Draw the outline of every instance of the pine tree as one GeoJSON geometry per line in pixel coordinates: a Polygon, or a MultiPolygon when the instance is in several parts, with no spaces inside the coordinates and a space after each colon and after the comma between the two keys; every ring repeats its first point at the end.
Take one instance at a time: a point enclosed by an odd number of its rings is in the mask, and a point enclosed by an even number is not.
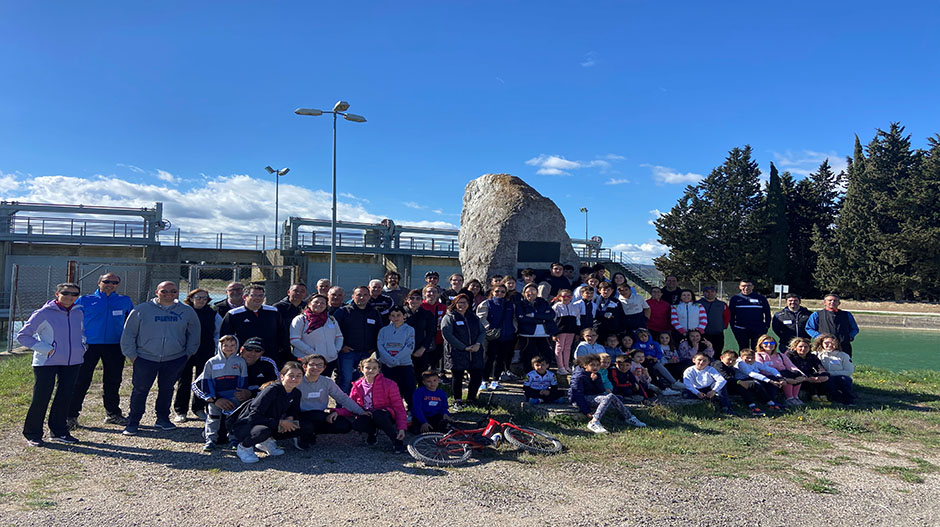
{"type": "Polygon", "coordinates": [[[940,207],[940,134],[928,139],[928,150],[916,152],[919,159],[919,169],[900,185],[896,207],[900,224],[900,231],[897,241],[901,249],[906,253],[909,264],[906,271],[908,279],[905,285],[911,290],[911,297],[917,300],[940,300],[940,207]]]}
{"type": "Polygon", "coordinates": [[[821,237],[826,240],[830,239],[832,227],[841,208],[842,196],[838,189],[845,177],[845,173],[835,174],[826,158],[815,172],[795,183],[789,175],[785,173],[781,180],[786,202],[789,231],[789,264],[787,278],[792,290],[806,296],[817,296],[822,293],[813,280],[813,274],[817,267],[817,253],[812,250],[814,227],[818,228],[821,237]]]}

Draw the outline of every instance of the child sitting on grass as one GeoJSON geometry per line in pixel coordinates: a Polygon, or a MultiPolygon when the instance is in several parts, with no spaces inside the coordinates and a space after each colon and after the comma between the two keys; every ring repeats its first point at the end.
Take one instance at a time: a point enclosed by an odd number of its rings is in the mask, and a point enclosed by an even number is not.
{"type": "Polygon", "coordinates": [[[625,355],[621,355],[616,358],[614,367],[609,369],[609,378],[613,387],[612,393],[623,399],[628,398],[632,400],[642,400],[644,401],[649,399],[647,392],[638,384],[631,370],[631,360],[625,355]]]}
{"type": "Polygon", "coordinates": [[[852,374],[854,373],[854,365],[849,355],[841,351],[838,339],[832,334],[824,333],[817,336],[813,344],[813,348],[825,369],[831,375],[828,382],[830,399],[834,402],[851,407],[855,406],[855,396],[853,388],[852,374]]]}
{"type": "Polygon", "coordinates": [[[737,379],[743,379],[752,380],[760,385],[767,397],[767,404],[769,409],[778,411],[782,408],[775,401],[779,389],[785,385],[785,381],[776,369],[765,364],[756,361],[756,353],[749,348],[741,349],[740,357],[735,363],[735,368],[738,372],[737,379]]]}
{"type": "Polygon", "coordinates": [[[629,355],[632,362],[631,366],[633,374],[637,381],[647,393],[669,396],[679,395],[681,392],[666,387],[665,389],[654,383],[653,379],[645,366],[646,358],[644,352],[637,350],[633,350],[629,355]]]}
{"type": "Polygon", "coordinates": [[[557,386],[557,380],[554,374],[548,370],[548,364],[546,360],[540,356],[536,356],[531,359],[533,370],[526,375],[523,386],[524,394],[530,404],[555,403],[560,403],[565,400],[557,386]]]}
{"type": "Polygon", "coordinates": [[[452,421],[448,408],[447,395],[439,386],[441,381],[440,374],[432,369],[422,373],[422,386],[417,388],[413,393],[411,406],[413,418],[412,429],[422,433],[434,431],[443,433],[447,431],[448,423],[452,421]]]}
{"type": "Polygon", "coordinates": [[[569,398],[572,404],[576,405],[581,412],[590,418],[587,428],[593,432],[599,434],[608,432],[599,422],[606,411],[612,406],[620,412],[626,422],[637,427],[643,427],[647,425],[635,417],[616,395],[610,393],[606,393],[600,376],[598,372],[600,368],[600,357],[594,354],[590,354],[579,358],[579,365],[572,374],[569,390],[569,398]]]}
{"type": "Polygon", "coordinates": [[[611,356],[606,353],[600,353],[598,355],[600,359],[600,368],[598,372],[601,378],[607,393],[612,393],[613,387],[609,377],[609,370],[611,366],[611,356]]]}
{"type": "Polygon", "coordinates": [[[716,403],[726,415],[735,415],[731,408],[726,388],[727,383],[724,377],[709,365],[709,359],[707,355],[701,352],[694,355],[692,359],[693,365],[686,369],[683,376],[683,382],[686,388],[683,394],[684,398],[703,400],[709,399],[716,403]]]}
{"type": "Polygon", "coordinates": [[[755,402],[759,400],[773,404],[772,397],[768,396],[763,384],[754,379],[743,378],[740,372],[735,366],[738,356],[737,352],[730,350],[726,350],[720,355],[720,359],[712,362],[712,366],[724,377],[727,383],[727,389],[730,396],[734,395],[742,397],[750,410],[753,416],[761,416],[765,415],[763,411],[755,402]]]}
{"type": "Polygon", "coordinates": [[[617,335],[613,334],[608,336],[605,340],[604,346],[604,350],[614,361],[618,357],[624,355],[624,352],[619,348],[620,340],[617,335]]]}

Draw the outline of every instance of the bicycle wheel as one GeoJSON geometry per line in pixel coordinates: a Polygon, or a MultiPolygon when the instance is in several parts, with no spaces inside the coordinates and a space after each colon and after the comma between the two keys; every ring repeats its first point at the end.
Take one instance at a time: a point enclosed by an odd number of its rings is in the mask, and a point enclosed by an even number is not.
{"type": "Polygon", "coordinates": [[[456,465],[465,462],[471,456],[471,449],[465,444],[458,444],[442,441],[444,434],[438,433],[427,433],[417,436],[407,447],[409,454],[417,460],[427,464],[446,466],[456,465]]]}
{"type": "Polygon", "coordinates": [[[544,432],[536,429],[510,426],[503,426],[503,435],[507,441],[518,448],[534,453],[549,454],[557,453],[562,451],[563,446],[561,442],[555,438],[544,432]]]}

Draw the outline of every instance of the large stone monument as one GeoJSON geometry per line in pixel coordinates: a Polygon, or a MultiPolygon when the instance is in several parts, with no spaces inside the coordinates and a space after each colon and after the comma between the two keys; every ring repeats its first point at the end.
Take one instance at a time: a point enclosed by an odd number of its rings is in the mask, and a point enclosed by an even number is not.
{"type": "Polygon", "coordinates": [[[459,256],[462,272],[468,278],[476,278],[482,281],[495,274],[518,275],[517,271],[526,267],[542,270],[553,262],[569,263],[577,267],[578,260],[566,230],[566,220],[556,205],[519,178],[508,174],[486,174],[469,182],[465,190],[459,235],[459,256]]]}

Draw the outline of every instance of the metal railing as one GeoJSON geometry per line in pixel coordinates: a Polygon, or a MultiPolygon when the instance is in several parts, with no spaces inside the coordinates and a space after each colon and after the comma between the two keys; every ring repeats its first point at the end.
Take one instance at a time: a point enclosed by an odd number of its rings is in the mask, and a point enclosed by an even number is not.
{"type": "Polygon", "coordinates": [[[21,235],[65,236],[82,237],[138,238],[146,239],[149,226],[146,221],[126,221],[76,218],[29,216],[11,216],[9,223],[9,233],[21,235]]]}

